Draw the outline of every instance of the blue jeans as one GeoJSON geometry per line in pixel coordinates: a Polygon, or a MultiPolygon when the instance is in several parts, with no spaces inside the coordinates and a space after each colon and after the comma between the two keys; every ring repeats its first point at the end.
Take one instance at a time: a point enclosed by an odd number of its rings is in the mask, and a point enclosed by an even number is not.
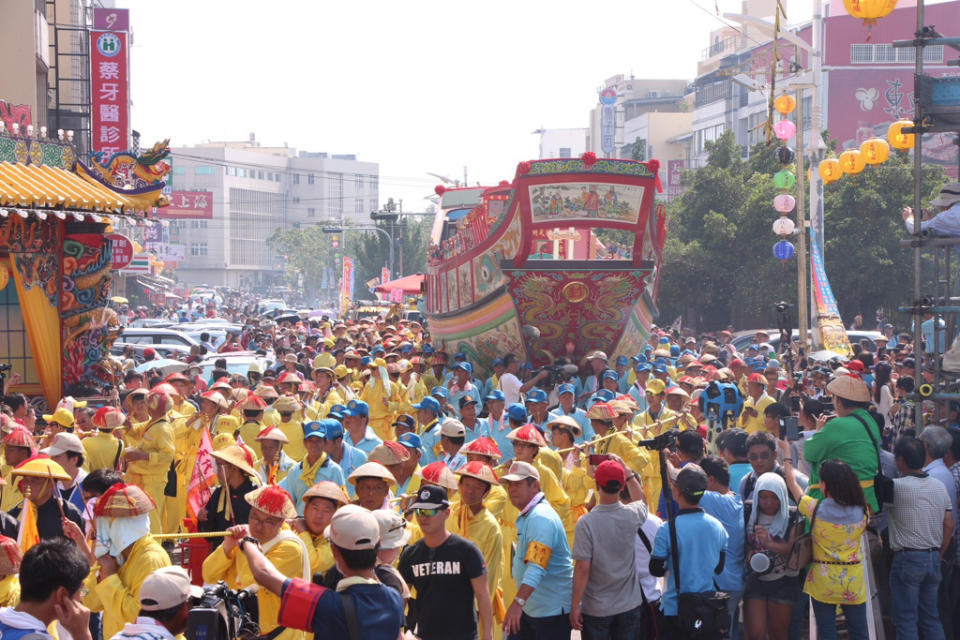
{"type": "Polygon", "coordinates": [[[634,609],[610,616],[597,617],[583,614],[583,628],[581,634],[582,640],[636,640],[640,635],[642,629],[641,620],[643,613],[643,604],[634,609]]]}
{"type": "Polygon", "coordinates": [[[900,551],[894,553],[890,576],[894,622],[897,633],[897,640],[911,640],[918,639],[918,626],[923,629],[924,640],[944,640],[943,629],[939,618],[938,603],[938,587],[941,580],[939,550],[927,551],[900,551]]]}
{"type": "MultiPolygon", "coordinates": [[[[836,621],[836,604],[824,603],[811,598],[819,640],[836,640],[838,636],[836,621]]],[[[852,605],[841,605],[844,615],[849,636],[853,640],[868,640],[869,635],[866,614],[866,603],[852,605]]]]}
{"type": "Polygon", "coordinates": [[[565,639],[569,640],[572,630],[569,613],[564,613],[555,616],[539,617],[532,617],[522,612],[519,632],[508,636],[508,640],[542,640],[565,639]]]}

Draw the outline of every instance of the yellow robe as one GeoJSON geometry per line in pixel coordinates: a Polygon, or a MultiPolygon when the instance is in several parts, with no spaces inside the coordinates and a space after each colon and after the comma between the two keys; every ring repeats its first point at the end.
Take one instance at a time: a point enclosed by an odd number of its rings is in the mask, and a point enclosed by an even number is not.
{"type": "Polygon", "coordinates": [[[239,429],[241,421],[232,415],[224,414],[220,414],[215,417],[211,431],[213,435],[224,434],[229,434],[231,437],[239,429]]]}
{"type": "Polygon", "coordinates": [[[5,463],[0,469],[3,478],[5,482],[0,488],[0,510],[7,513],[23,501],[24,497],[18,488],[18,482],[10,474],[12,467],[5,463]]]}
{"type": "Polygon", "coordinates": [[[335,563],[329,540],[322,534],[318,536],[314,536],[308,531],[304,531],[297,536],[304,542],[308,552],[311,574],[324,573],[333,567],[335,563]]]}
{"type": "Polygon", "coordinates": [[[572,548],[576,523],[587,511],[586,504],[589,498],[590,490],[595,489],[595,481],[587,475],[585,468],[586,461],[582,461],[580,466],[564,467],[562,480],[563,488],[570,499],[570,508],[564,521],[564,528],[571,548],[572,548]]]}
{"type": "Polygon", "coordinates": [[[287,455],[296,462],[301,461],[306,454],[304,442],[304,433],[302,423],[298,416],[301,412],[297,411],[292,417],[290,422],[278,422],[276,426],[280,429],[289,440],[289,443],[285,444],[283,448],[287,455]]]}
{"type": "Polygon", "coordinates": [[[113,469],[119,447],[122,460],[122,442],[109,431],[100,431],[82,440],[85,453],[84,469],[89,472],[99,469],[113,469]]]}
{"type": "MultiPolygon", "coordinates": [[[[644,451],[647,463],[643,469],[635,469],[641,474],[644,492],[648,505],[658,505],[662,486],[659,458],[656,452],[644,451]]],[[[658,420],[653,419],[648,411],[639,414],[634,421],[634,425],[640,428],[640,437],[644,439],[650,439],[667,430],[680,427],[679,414],[664,406],[658,418],[662,428],[658,432],[657,425],[658,420]]]]}
{"type": "Polygon", "coordinates": [[[541,447],[540,451],[537,458],[544,466],[551,470],[558,479],[562,476],[563,461],[560,455],[554,449],[547,447],[541,447]]]}
{"type": "Polygon", "coordinates": [[[204,429],[210,426],[205,424],[204,418],[200,417],[191,422],[189,418],[183,418],[174,422],[175,443],[177,452],[175,461],[178,485],[176,498],[167,499],[167,509],[164,522],[165,530],[171,532],[177,531],[181,525],[182,520],[186,515],[187,494],[197,458],[197,454],[202,441],[204,429]]]}
{"type": "MultiPolygon", "coordinates": [[[[235,547],[228,556],[224,551],[225,546],[221,545],[203,561],[203,578],[205,582],[214,583],[223,579],[231,589],[241,589],[256,583],[244,554],[235,547]]],[[[300,542],[288,539],[278,542],[265,555],[275,568],[287,577],[302,578],[303,551],[300,542]]],[[[261,633],[266,634],[278,626],[277,621],[281,601],[280,597],[263,588],[258,591],[259,616],[261,633]]],[[[304,632],[288,628],[278,636],[276,640],[305,640],[306,636],[304,632]]]]}
{"type": "Polygon", "coordinates": [[[399,413],[404,413],[412,416],[416,416],[416,411],[412,405],[419,404],[422,399],[428,395],[428,391],[420,378],[412,376],[409,382],[405,385],[401,385],[401,404],[399,413]]]}
{"type": "Polygon", "coordinates": [[[400,386],[395,382],[389,381],[389,392],[385,389],[378,377],[374,385],[365,384],[358,398],[369,405],[369,418],[368,423],[380,439],[386,441],[395,439],[395,431],[392,424],[401,407],[402,403],[400,392],[400,386]]]}
{"type": "Polygon", "coordinates": [[[15,606],[19,604],[20,600],[20,583],[17,575],[13,574],[4,576],[0,581],[0,607],[15,606]]]}
{"type": "Polygon", "coordinates": [[[570,508],[570,498],[565,492],[560,481],[553,471],[541,462],[539,454],[534,460],[534,465],[538,470],[540,474],[540,480],[541,490],[562,521],[566,519],[570,508]]]}
{"type": "Polygon", "coordinates": [[[253,450],[257,459],[262,458],[262,454],[260,442],[256,440],[257,435],[266,427],[262,422],[251,420],[246,420],[238,428],[238,435],[245,445],[253,450]]]}
{"type": "MultiPolygon", "coordinates": [[[[483,555],[487,566],[489,590],[498,627],[502,621],[506,608],[503,597],[501,581],[504,565],[502,556],[504,549],[501,528],[495,517],[484,508],[476,514],[468,507],[458,502],[452,510],[447,522],[448,529],[455,534],[468,539],[475,543],[483,555]]],[[[500,629],[494,628],[494,637],[499,637],[500,629]]]]}
{"type": "Polygon", "coordinates": [[[98,583],[97,578],[99,566],[95,565],[87,579],[88,592],[83,601],[92,611],[103,611],[103,638],[110,638],[119,633],[127,622],[134,622],[140,610],[139,593],[143,581],[158,568],[170,566],[170,560],[167,553],[158,542],[148,535],[135,542],[126,560],[113,575],[98,583]]]}
{"type": "Polygon", "coordinates": [[[127,483],[137,484],[155,500],[156,508],[150,511],[151,533],[163,533],[163,515],[167,500],[164,491],[167,481],[167,475],[176,453],[175,439],[173,427],[164,417],[150,423],[144,431],[139,450],[150,455],[148,459],[129,462],[125,479],[127,483]]]}
{"type": "Polygon", "coordinates": [[[316,397],[305,410],[306,417],[310,420],[321,420],[327,417],[331,407],[337,404],[346,404],[337,389],[331,387],[323,401],[316,397]]]}

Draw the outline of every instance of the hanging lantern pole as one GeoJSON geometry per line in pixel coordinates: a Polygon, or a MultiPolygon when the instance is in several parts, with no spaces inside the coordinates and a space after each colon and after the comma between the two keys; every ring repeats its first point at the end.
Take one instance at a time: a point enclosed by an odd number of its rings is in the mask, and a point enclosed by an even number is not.
{"type": "Polygon", "coordinates": [[[802,88],[798,88],[796,92],[798,132],[796,138],[797,183],[796,208],[798,235],[797,269],[798,285],[798,329],[799,345],[806,350],[808,343],[808,322],[809,318],[808,287],[809,283],[807,253],[807,233],[804,182],[806,178],[804,166],[803,117],[802,88]]]}

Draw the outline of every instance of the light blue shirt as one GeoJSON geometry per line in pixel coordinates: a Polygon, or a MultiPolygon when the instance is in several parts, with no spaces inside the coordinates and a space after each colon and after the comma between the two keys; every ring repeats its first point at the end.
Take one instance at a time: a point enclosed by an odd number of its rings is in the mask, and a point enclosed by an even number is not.
{"type": "Polygon", "coordinates": [[[729,592],[743,591],[744,547],[744,517],[742,499],[735,493],[722,494],[712,491],[706,491],[702,497],[699,506],[708,514],[720,521],[729,537],[723,572],[714,579],[719,590],[729,592]]]}
{"type": "MultiPolygon", "coordinates": [[[[354,470],[366,462],[367,456],[363,451],[352,446],[344,440],[343,444],[344,450],[343,456],[339,463],[343,475],[346,479],[352,474],[354,470]]],[[[346,487],[351,498],[355,497],[355,489],[352,484],[346,483],[346,487]]]]}
{"type": "Polygon", "coordinates": [[[562,522],[542,493],[538,493],[526,510],[517,519],[516,525],[518,538],[513,563],[512,577],[517,586],[528,585],[535,589],[522,608],[525,614],[535,618],[559,615],[569,613],[572,595],[573,562],[571,552],[562,522]],[[545,568],[533,560],[525,561],[531,543],[542,545],[549,550],[549,558],[545,568]]]}
{"type": "Polygon", "coordinates": [[[945,349],[945,323],[943,319],[934,317],[923,321],[921,325],[921,330],[925,343],[925,353],[931,354],[935,352],[939,354],[943,353],[945,349]],[[935,321],[937,326],[936,333],[936,345],[934,337],[934,325],[935,321]]]}
{"type": "Polygon", "coordinates": [[[440,438],[440,422],[436,421],[420,435],[423,452],[421,459],[421,466],[426,466],[438,460],[435,449],[439,442],[440,438]]]}
{"type": "Polygon", "coordinates": [[[582,432],[580,436],[574,439],[576,443],[580,444],[587,440],[592,440],[595,436],[590,420],[586,417],[586,413],[583,409],[575,407],[573,413],[565,413],[562,407],[558,407],[548,415],[548,422],[565,415],[573,418],[581,428],[582,432]]]}
{"type": "MultiPolygon", "coordinates": [[[[719,563],[721,553],[726,550],[729,537],[721,522],[709,514],[698,509],[684,512],[675,518],[676,531],[679,548],[680,588],[682,593],[715,591],[714,582],[715,576],[714,571],[719,563]]],[[[665,522],[658,531],[654,543],[651,558],[665,561],[667,571],[665,580],[667,588],[661,599],[662,610],[666,616],[677,616],[677,597],[673,567],[669,523],[665,522]]]]}
{"type": "Polygon", "coordinates": [[[289,493],[296,507],[298,515],[303,516],[305,504],[302,499],[307,490],[316,483],[326,480],[331,481],[340,486],[345,486],[346,482],[343,470],[338,464],[328,457],[325,463],[318,469],[312,482],[309,486],[305,485],[300,476],[306,463],[306,458],[291,468],[284,479],[278,485],[289,493]]]}
{"type": "Polygon", "coordinates": [[[501,416],[502,422],[492,423],[490,415],[485,419],[487,426],[487,433],[490,438],[494,440],[501,452],[503,461],[509,460],[514,458],[514,451],[512,441],[508,440],[506,436],[513,430],[505,412],[501,416]]]}
{"type": "MultiPolygon", "coordinates": [[[[934,216],[931,220],[925,221],[921,221],[921,227],[922,231],[931,233],[941,236],[960,236],[960,202],[954,204],[950,207],[934,216]]],[[[905,221],[908,232],[914,234],[914,220],[911,218],[905,221]]]]}
{"type": "Polygon", "coordinates": [[[645,394],[645,390],[641,388],[635,383],[629,387],[628,395],[635,401],[639,408],[638,411],[642,413],[647,411],[649,407],[645,394]]]}
{"type": "Polygon", "coordinates": [[[455,472],[465,465],[467,461],[464,455],[459,452],[451,456],[442,453],[441,459],[451,472],[455,472]]]}
{"type": "Polygon", "coordinates": [[[452,380],[447,383],[447,388],[450,393],[449,402],[456,412],[458,418],[460,409],[459,400],[465,396],[469,396],[476,400],[478,407],[482,407],[482,403],[481,390],[474,381],[468,381],[466,389],[455,391],[452,387],[456,380],[452,380]]]}
{"type": "Polygon", "coordinates": [[[355,448],[359,449],[368,457],[375,447],[382,444],[382,440],[378,438],[372,428],[367,426],[363,439],[358,443],[354,443],[350,434],[347,430],[344,433],[344,442],[355,448]]]}
{"type": "Polygon", "coordinates": [[[471,442],[483,436],[487,436],[487,426],[484,419],[478,418],[472,428],[468,426],[464,423],[465,429],[465,439],[464,444],[471,442]]]}

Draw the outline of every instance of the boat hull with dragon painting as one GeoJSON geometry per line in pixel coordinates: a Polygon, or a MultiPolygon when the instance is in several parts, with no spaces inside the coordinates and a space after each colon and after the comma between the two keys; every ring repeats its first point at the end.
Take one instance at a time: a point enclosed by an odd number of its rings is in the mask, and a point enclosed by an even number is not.
{"type": "Polygon", "coordinates": [[[656,302],[666,225],[664,206],[655,204],[655,192],[659,190],[658,163],[597,158],[588,152],[581,158],[520,162],[513,181],[491,187],[436,189],[441,203],[432,230],[425,284],[425,310],[434,346],[453,354],[462,351],[475,366],[477,375],[488,375],[494,359],[513,352],[538,366],[553,364],[560,356],[578,364],[586,354],[599,348],[611,357],[636,355],[647,344],[657,311],[656,302]]]}

